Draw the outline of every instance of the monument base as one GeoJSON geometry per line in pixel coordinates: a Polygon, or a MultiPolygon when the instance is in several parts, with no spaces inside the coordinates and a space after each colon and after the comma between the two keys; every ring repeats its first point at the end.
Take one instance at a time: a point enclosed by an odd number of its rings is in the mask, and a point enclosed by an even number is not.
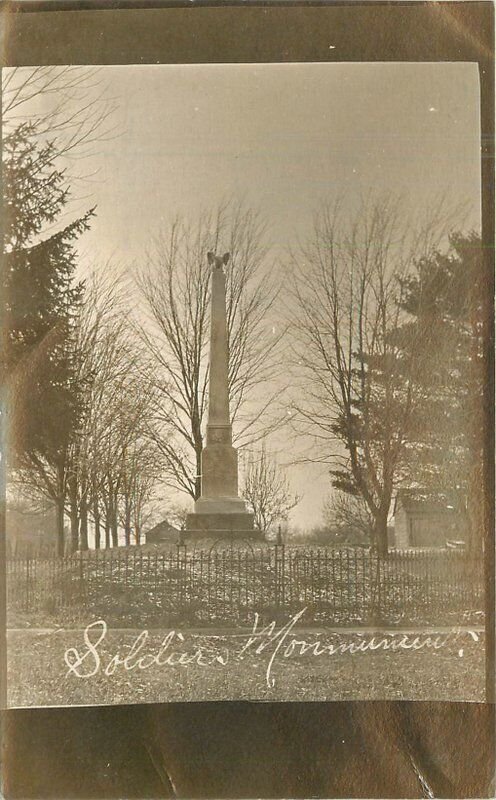
{"type": "Polygon", "coordinates": [[[253,527],[253,514],[248,512],[236,513],[195,513],[188,514],[186,521],[186,534],[189,536],[211,536],[241,538],[262,538],[262,533],[253,527]]]}

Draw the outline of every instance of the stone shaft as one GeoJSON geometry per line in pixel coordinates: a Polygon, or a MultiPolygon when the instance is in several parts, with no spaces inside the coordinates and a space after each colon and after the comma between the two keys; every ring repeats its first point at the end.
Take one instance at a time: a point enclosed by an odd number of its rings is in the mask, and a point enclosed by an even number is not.
{"type": "Polygon", "coordinates": [[[245,501],[238,496],[238,469],[237,452],[232,443],[232,429],[229,410],[229,356],[226,305],[226,279],[219,259],[215,258],[215,265],[212,271],[210,352],[209,379],[209,399],[206,444],[202,452],[201,475],[201,497],[195,502],[195,512],[189,515],[187,521],[187,529],[191,531],[244,531],[253,529],[253,515],[247,512],[245,501]]]}
{"type": "Polygon", "coordinates": [[[211,306],[210,362],[208,424],[208,428],[218,426],[230,428],[228,380],[229,360],[226,307],[226,280],[222,268],[214,268],[212,275],[211,306]]]}
{"type": "Polygon", "coordinates": [[[228,381],[229,359],[226,302],[226,280],[222,267],[215,267],[212,272],[210,349],[209,399],[206,444],[202,453],[202,469],[201,498],[237,497],[238,492],[237,452],[232,445],[232,427],[230,422],[228,381]]]}

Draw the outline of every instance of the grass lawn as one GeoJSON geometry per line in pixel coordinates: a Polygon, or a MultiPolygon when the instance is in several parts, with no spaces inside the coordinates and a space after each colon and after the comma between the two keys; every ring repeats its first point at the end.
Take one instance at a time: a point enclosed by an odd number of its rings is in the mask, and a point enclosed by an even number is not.
{"type": "Polygon", "coordinates": [[[91,647],[84,644],[83,630],[17,628],[8,632],[8,706],[80,705],[180,701],[244,700],[283,701],[351,700],[355,699],[484,701],[484,654],[483,635],[464,632],[459,634],[391,633],[291,630],[282,641],[281,624],[272,633],[262,634],[248,646],[250,630],[234,634],[187,631],[177,632],[151,630],[140,646],[136,641],[140,631],[108,629],[98,642],[103,630],[98,624],[88,634],[91,647]],[[427,644],[437,635],[437,647],[427,644]],[[348,652],[352,644],[356,652],[348,652]]]}

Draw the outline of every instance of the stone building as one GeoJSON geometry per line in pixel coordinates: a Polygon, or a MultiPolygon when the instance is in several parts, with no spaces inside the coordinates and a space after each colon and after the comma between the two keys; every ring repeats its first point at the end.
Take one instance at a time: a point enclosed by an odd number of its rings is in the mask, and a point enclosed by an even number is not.
{"type": "Polygon", "coordinates": [[[422,489],[400,489],[397,494],[394,505],[394,526],[390,542],[392,547],[401,549],[410,548],[444,548],[449,543],[462,543],[466,538],[466,530],[467,522],[460,497],[450,493],[433,492],[422,489]]]}

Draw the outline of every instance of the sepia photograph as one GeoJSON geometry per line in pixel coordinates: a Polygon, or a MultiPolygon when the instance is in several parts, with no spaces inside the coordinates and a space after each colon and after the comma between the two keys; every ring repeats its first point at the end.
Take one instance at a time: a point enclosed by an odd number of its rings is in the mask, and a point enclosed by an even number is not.
{"type": "Polygon", "coordinates": [[[331,63],[147,64],[104,66],[22,66],[2,69],[2,137],[5,330],[3,360],[8,393],[6,472],[7,701],[10,708],[236,700],[267,701],[421,700],[481,703],[485,700],[484,481],[485,284],[481,230],[481,147],[479,71],[476,62],[363,62],[331,63]]]}

